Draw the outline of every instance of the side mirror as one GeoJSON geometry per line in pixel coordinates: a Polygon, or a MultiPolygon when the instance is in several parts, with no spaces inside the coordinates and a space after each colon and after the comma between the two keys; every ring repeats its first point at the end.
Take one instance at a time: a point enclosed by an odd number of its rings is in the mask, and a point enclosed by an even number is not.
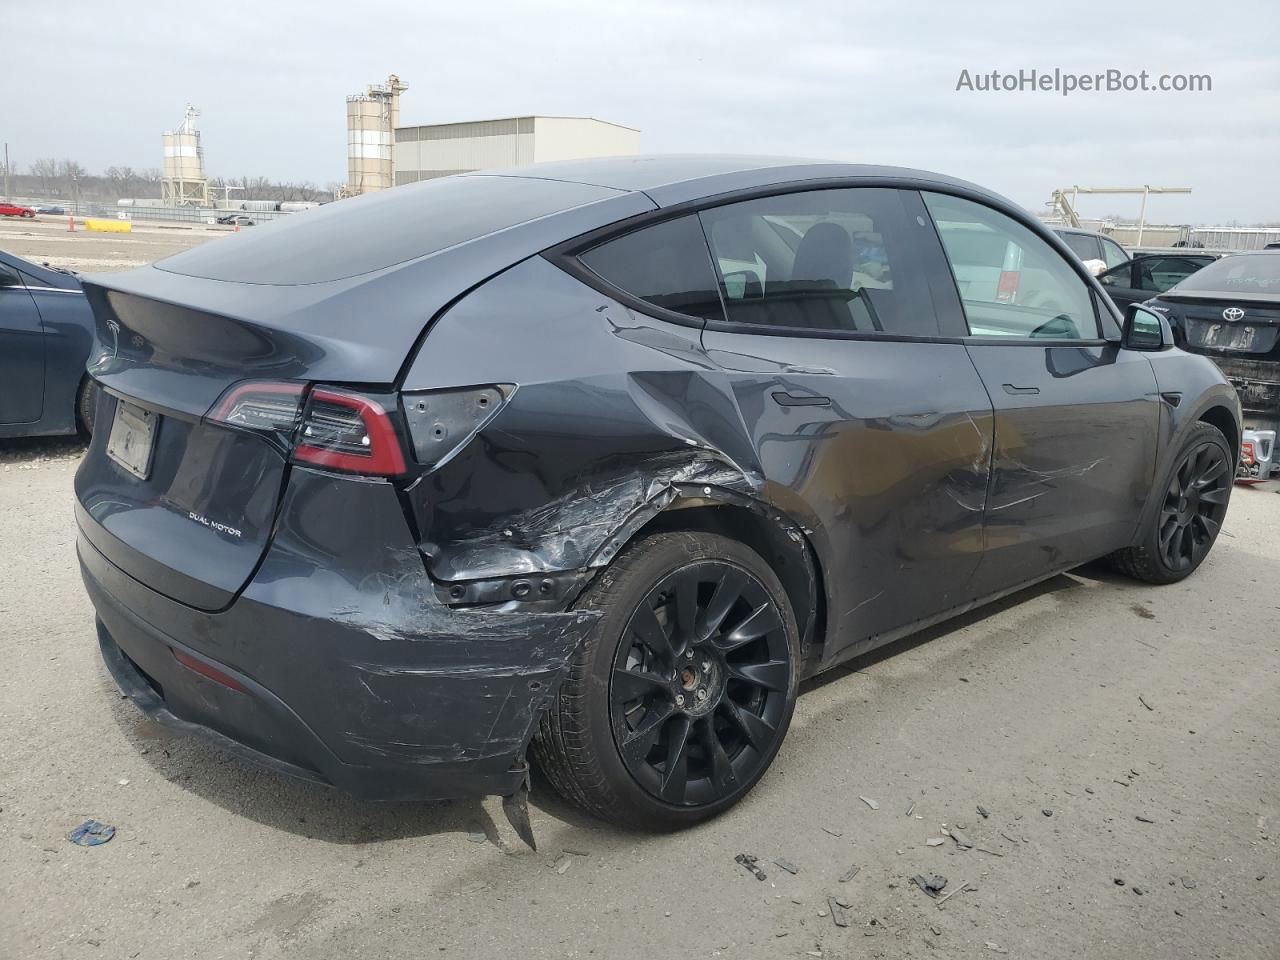
{"type": "Polygon", "coordinates": [[[1164,317],[1137,304],[1131,304],[1126,310],[1122,341],[1123,346],[1129,349],[1145,351],[1160,351],[1173,346],[1173,334],[1168,322],[1164,317]]]}

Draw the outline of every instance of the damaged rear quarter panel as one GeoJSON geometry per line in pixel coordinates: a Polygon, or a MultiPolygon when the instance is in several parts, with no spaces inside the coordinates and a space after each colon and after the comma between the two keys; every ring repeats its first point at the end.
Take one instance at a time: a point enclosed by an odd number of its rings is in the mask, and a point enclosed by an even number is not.
{"type": "Polygon", "coordinates": [[[421,534],[420,544],[433,577],[446,582],[535,575],[599,567],[609,562],[631,535],[685,490],[707,495],[753,496],[764,485],[751,443],[726,382],[702,351],[698,329],[644,317],[573,279],[540,257],[521,263],[464,298],[432,326],[404,383],[406,391],[505,382],[517,384],[505,408],[458,454],[408,491],[421,534]]]}

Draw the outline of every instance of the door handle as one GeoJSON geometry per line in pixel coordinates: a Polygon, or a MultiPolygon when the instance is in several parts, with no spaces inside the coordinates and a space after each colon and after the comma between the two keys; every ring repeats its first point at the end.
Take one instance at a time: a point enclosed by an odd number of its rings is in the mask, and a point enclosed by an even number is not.
{"type": "Polygon", "coordinates": [[[830,405],[831,401],[829,397],[818,395],[798,395],[783,391],[774,391],[771,397],[782,406],[807,406],[830,405]]]}
{"type": "Polygon", "coordinates": [[[1029,386],[1030,387],[1017,386],[1006,382],[1003,386],[1004,391],[1011,395],[1038,395],[1040,391],[1039,387],[1029,386]]]}

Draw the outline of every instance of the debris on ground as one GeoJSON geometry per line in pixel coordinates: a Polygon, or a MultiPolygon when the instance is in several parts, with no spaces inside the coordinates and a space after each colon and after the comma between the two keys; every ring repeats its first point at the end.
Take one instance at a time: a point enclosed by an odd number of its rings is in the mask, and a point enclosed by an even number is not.
{"type": "Polygon", "coordinates": [[[795,875],[799,873],[799,867],[787,860],[781,858],[773,859],[773,863],[790,874],[795,875]]]}
{"type": "Polygon", "coordinates": [[[857,865],[852,865],[844,874],[839,877],[839,882],[844,883],[851,881],[860,871],[861,867],[857,865]]]}
{"type": "Polygon", "coordinates": [[[1150,824],[1156,822],[1152,819],[1142,815],[1136,815],[1135,818],[1137,821],[1150,824]]]}
{"type": "Polygon", "coordinates": [[[915,807],[914,801],[911,801],[906,811],[905,816],[909,817],[913,814],[915,807]]]}
{"type": "Polygon", "coordinates": [[[947,882],[946,878],[939,875],[928,876],[922,875],[915,875],[912,879],[915,884],[924,892],[932,898],[936,898],[946,886],[947,882]]]}
{"type": "Polygon", "coordinates": [[[970,849],[975,845],[960,828],[953,826],[950,830],[950,835],[957,845],[963,849],[970,849]]]}
{"type": "Polygon", "coordinates": [[[1000,946],[996,943],[992,941],[986,941],[985,944],[986,948],[996,953],[1003,954],[1008,954],[1008,949],[1000,946]]]}
{"type": "Polygon", "coordinates": [[[563,853],[553,862],[552,867],[558,875],[562,875],[568,870],[572,863],[573,857],[567,853],[563,853]]]}
{"type": "Polygon", "coordinates": [[[988,848],[980,846],[973,848],[978,852],[979,852],[1003,858],[1004,854],[998,851],[988,848]]]}
{"type": "Polygon", "coordinates": [[[1135,885],[1131,888],[1136,895],[1141,896],[1145,894],[1142,888],[1135,885]]]}
{"type": "Polygon", "coordinates": [[[1125,881],[1121,878],[1114,878],[1113,883],[1118,886],[1125,886],[1125,881]]]}
{"type": "Polygon", "coordinates": [[[1130,786],[1129,782],[1119,780],[1113,778],[1113,782],[1126,787],[1126,788],[1130,786]]]}
{"type": "Polygon", "coordinates": [[[837,927],[848,927],[850,923],[847,910],[849,906],[835,897],[828,897],[828,903],[833,921],[837,927]]]}
{"type": "Polygon", "coordinates": [[[1015,838],[1011,836],[1003,831],[1000,831],[1000,834],[1003,838],[1012,843],[1016,843],[1020,842],[1015,838]]]}
{"type": "Polygon", "coordinates": [[[1187,889],[1196,889],[1198,883],[1194,879],[1188,876],[1183,876],[1181,880],[1183,887],[1187,889]]]}
{"type": "Polygon", "coordinates": [[[869,807],[873,810],[878,810],[879,806],[878,802],[865,796],[860,796],[860,799],[869,807]]]}
{"type": "Polygon", "coordinates": [[[982,804],[978,804],[976,808],[977,812],[985,819],[990,817],[990,813],[988,809],[983,806],[982,804]]]}
{"type": "Polygon", "coordinates": [[[1042,808],[1042,814],[1046,817],[1052,817],[1053,813],[1052,809],[1048,808],[1042,808]]]}
{"type": "Polygon", "coordinates": [[[977,888],[972,886],[968,881],[963,881],[960,885],[950,892],[940,897],[935,902],[940,909],[942,904],[952,897],[962,892],[967,889],[976,890],[977,888]]]}
{"type": "Polygon", "coordinates": [[[834,837],[838,838],[843,836],[843,832],[824,826],[821,829],[826,833],[834,837]]]}
{"type": "Polygon", "coordinates": [[[945,842],[944,838],[930,838],[925,841],[928,846],[937,846],[941,845],[945,842]]]}
{"type": "Polygon", "coordinates": [[[1138,698],[1141,704],[1149,711],[1154,711],[1154,707],[1153,707],[1146,701],[1144,697],[1140,694],[1138,698]]]}
{"type": "Polygon", "coordinates": [[[762,881],[766,880],[767,876],[762,869],[757,866],[758,858],[752,855],[744,853],[740,853],[733,859],[755,876],[757,880],[762,881]]]}
{"type": "Polygon", "coordinates": [[[66,838],[72,843],[82,846],[94,846],[109,842],[114,836],[117,829],[113,826],[91,819],[86,821],[68,833],[66,838]]]}

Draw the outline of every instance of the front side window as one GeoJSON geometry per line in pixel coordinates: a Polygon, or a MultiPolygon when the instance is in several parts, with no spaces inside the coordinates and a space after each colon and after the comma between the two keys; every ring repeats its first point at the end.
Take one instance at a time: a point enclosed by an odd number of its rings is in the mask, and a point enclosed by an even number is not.
{"type": "Polygon", "coordinates": [[[1125,264],[1105,272],[1098,276],[1099,283],[1106,287],[1113,287],[1130,288],[1132,283],[1132,270],[1131,265],[1125,264]]]}
{"type": "Polygon", "coordinates": [[[1088,286],[1060,254],[1032,230],[1001,213],[975,202],[941,194],[923,193],[945,249],[972,336],[993,338],[1077,340],[1099,338],[1098,326],[1088,286]]]}
{"type": "Polygon", "coordinates": [[[857,188],[802,191],[704,209],[700,216],[718,275],[728,321],[780,331],[795,330],[909,336],[937,336],[939,331],[922,260],[926,246],[916,219],[906,215],[904,194],[893,189],[857,188]]]}
{"type": "Polygon", "coordinates": [[[716,278],[696,215],[689,215],[640,229],[604,243],[581,254],[579,258],[590,270],[612,285],[635,297],[665,309],[705,319],[723,319],[716,278]]]}
{"type": "Polygon", "coordinates": [[[1115,242],[1106,238],[1100,238],[1104,260],[1108,268],[1114,267],[1124,263],[1130,259],[1122,247],[1115,242]]]}

